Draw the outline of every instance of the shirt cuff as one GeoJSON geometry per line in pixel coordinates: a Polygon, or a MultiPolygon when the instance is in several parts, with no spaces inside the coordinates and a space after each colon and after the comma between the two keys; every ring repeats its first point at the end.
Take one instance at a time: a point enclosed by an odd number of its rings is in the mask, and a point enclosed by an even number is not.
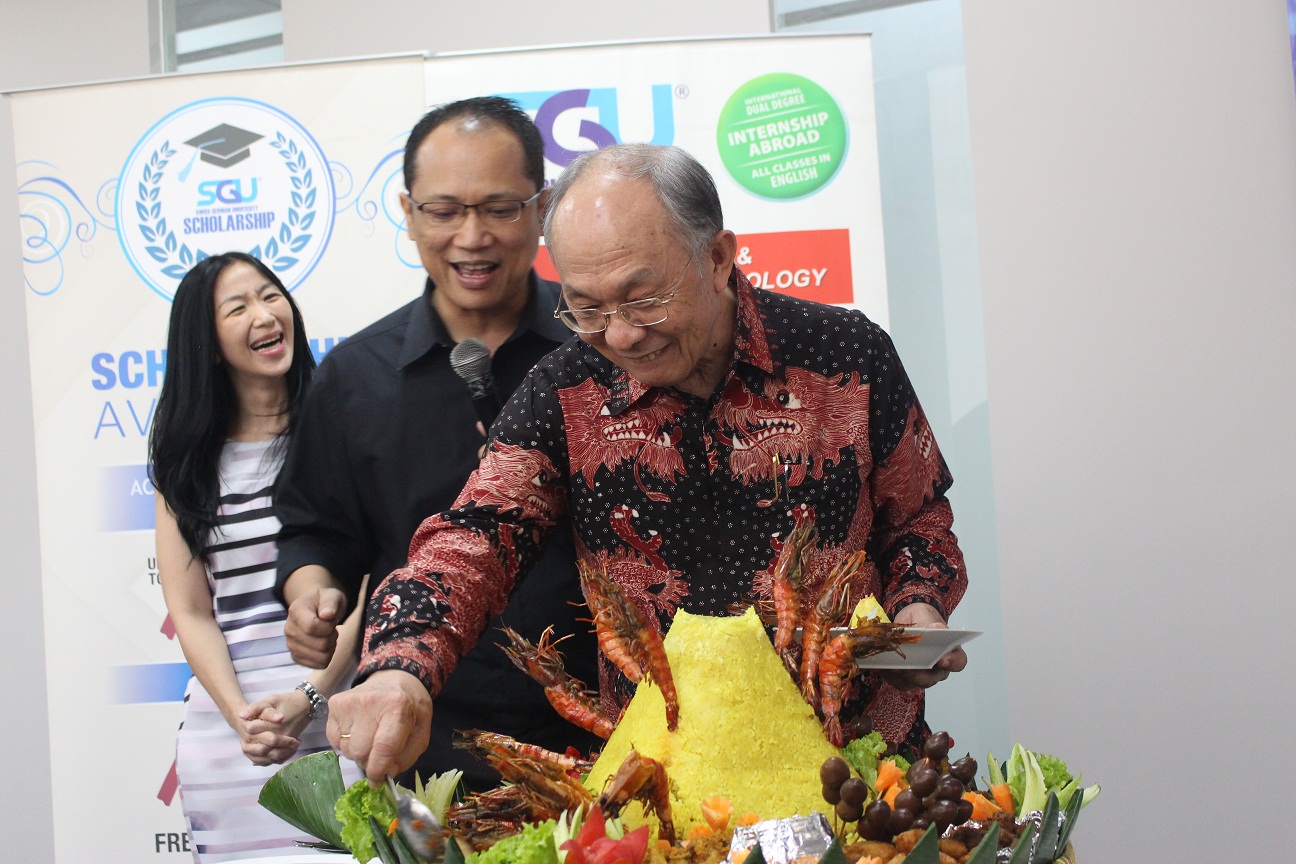
{"type": "Polygon", "coordinates": [[[433,649],[417,640],[408,639],[388,642],[376,649],[364,652],[353,684],[358,684],[377,671],[392,670],[402,671],[417,677],[433,698],[438,695],[442,685],[452,669],[445,669],[433,649]]]}
{"type": "Polygon", "coordinates": [[[897,614],[905,607],[917,603],[923,603],[931,606],[937,610],[943,620],[948,624],[949,616],[942,602],[918,586],[912,589],[903,589],[888,600],[884,607],[889,618],[894,621],[897,614]]]}

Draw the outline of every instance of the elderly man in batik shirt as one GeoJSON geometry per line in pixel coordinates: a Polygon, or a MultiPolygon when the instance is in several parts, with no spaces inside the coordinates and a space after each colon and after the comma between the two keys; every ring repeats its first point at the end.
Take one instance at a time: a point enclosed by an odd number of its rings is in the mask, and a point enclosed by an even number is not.
{"type": "MultiPolygon", "coordinates": [[[[421,746],[439,686],[505,602],[562,516],[570,517],[582,562],[607,573],[664,633],[676,611],[723,616],[734,604],[769,598],[780,542],[801,519],[814,518],[818,537],[804,581],[811,593],[833,566],[860,549],[869,559],[851,585],[851,601],[873,593],[897,623],[942,627],[963,595],[967,579],[946,495],[951,478],[889,336],[860,313],[754,289],[734,264],[737,237],[725,228],[714,183],[701,165],[679,148],[621,145],[586,155],[569,166],[554,188],[545,225],[547,244],[564,286],[560,316],[579,336],[543,359],[513,396],[493,428],[484,459],[450,511],[429,516],[413,538],[408,566],[389,575],[373,597],[360,672],[364,683],[332,700],[331,738],[375,780],[404,767],[421,746]]],[[[843,714],[866,714],[889,742],[921,740],[923,690],[967,664],[958,648],[932,669],[860,676],[843,714]]],[[[634,688],[602,657],[599,686],[605,711],[614,717],[634,688]]]]}

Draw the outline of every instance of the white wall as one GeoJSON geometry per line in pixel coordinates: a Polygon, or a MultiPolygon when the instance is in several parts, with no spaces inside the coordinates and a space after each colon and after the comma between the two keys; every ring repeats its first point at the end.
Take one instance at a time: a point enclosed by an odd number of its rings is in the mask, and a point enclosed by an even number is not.
{"type": "Polygon", "coordinates": [[[1296,588],[1290,547],[1296,510],[1289,487],[1296,476],[1296,381],[1292,335],[1296,328],[1296,104],[1283,3],[1257,0],[1077,0],[1042,3],[978,0],[963,5],[984,303],[995,485],[1013,732],[1021,740],[1063,754],[1105,788],[1078,828],[1081,861],[1288,861],[1291,810],[1283,791],[1292,775],[1296,588]]]}
{"type": "Polygon", "coordinates": [[[150,70],[149,7],[153,0],[1,0],[0,12],[0,92],[29,87],[41,87],[89,81],[147,75],[150,70]]]}
{"type": "Polygon", "coordinates": [[[771,31],[769,0],[656,0],[652,2],[569,0],[491,0],[465,3],[429,0],[282,0],[285,56],[288,62],[412,50],[441,52],[617,40],[763,34],[771,31]]]}
{"type": "MultiPolygon", "coordinates": [[[[16,822],[32,828],[12,834],[17,846],[11,850],[20,856],[50,855],[45,848],[52,831],[49,743],[39,549],[36,510],[35,447],[17,205],[12,128],[7,98],[0,100],[0,205],[0,247],[0,270],[5,288],[0,293],[0,377],[7,420],[0,427],[0,511],[5,515],[0,527],[0,546],[4,551],[0,582],[6,608],[5,623],[0,628],[0,677],[9,684],[0,715],[0,741],[12,742],[6,757],[5,782],[0,783],[0,813],[12,814],[16,822]]],[[[31,861],[53,860],[34,856],[31,861]]]]}
{"type": "MultiPolygon", "coordinates": [[[[0,783],[0,809],[10,827],[1,857],[6,861],[42,863],[53,861],[48,720],[44,670],[44,648],[34,466],[35,455],[17,197],[9,100],[0,98],[0,286],[0,389],[7,418],[0,426],[0,549],[4,549],[0,577],[5,606],[5,624],[0,629],[0,675],[9,685],[0,714],[0,739],[5,745],[4,783],[0,783]]],[[[42,0],[38,3],[9,0],[0,6],[0,91],[148,74],[150,69],[148,0],[42,0]]],[[[87,146],[93,146],[93,130],[86,130],[87,146]]],[[[93,718],[86,717],[87,734],[92,734],[93,718]]]]}

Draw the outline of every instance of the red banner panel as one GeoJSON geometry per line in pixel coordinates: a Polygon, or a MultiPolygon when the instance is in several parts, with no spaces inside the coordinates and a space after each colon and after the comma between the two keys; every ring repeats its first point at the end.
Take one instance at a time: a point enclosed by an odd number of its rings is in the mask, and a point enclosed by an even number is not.
{"type": "MultiPolygon", "coordinates": [[[[738,235],[737,264],[755,286],[818,302],[833,304],[845,304],[854,302],[854,297],[848,229],[805,230],[738,235]]],[[[535,262],[535,269],[542,278],[558,281],[558,276],[546,248],[541,246],[535,262]]]]}

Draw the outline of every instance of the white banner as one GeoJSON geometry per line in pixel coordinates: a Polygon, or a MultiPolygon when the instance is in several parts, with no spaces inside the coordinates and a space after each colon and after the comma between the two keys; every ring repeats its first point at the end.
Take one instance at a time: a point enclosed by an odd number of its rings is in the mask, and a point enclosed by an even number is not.
{"type": "Polygon", "coordinates": [[[398,241],[401,152],[408,129],[424,108],[421,56],[270,70],[174,77],[16,94],[12,99],[19,184],[36,434],[56,858],[58,862],[191,861],[171,769],[188,670],[167,619],[154,561],[152,490],[146,476],[147,437],[163,372],[169,302],[179,278],[199,255],[254,249],[295,292],[316,354],[422,290],[413,246],[398,241]]]}
{"type": "MultiPolygon", "coordinates": [[[[680,145],[700,160],[715,178],[728,226],[739,234],[739,263],[755,285],[814,300],[859,308],[885,328],[888,313],[869,36],[865,34],[632,43],[439,56],[426,64],[429,106],[475,95],[506,95],[518,101],[534,118],[546,143],[547,170],[551,179],[580,152],[617,141],[680,145]]],[[[538,270],[555,279],[543,250],[538,270]]]]}
{"type": "MultiPolygon", "coordinates": [[[[866,36],[815,36],[648,43],[370,60],[144,80],[15,94],[12,100],[22,230],[37,451],[56,863],[190,860],[171,768],[187,668],[168,622],[154,563],[152,490],[145,475],[146,441],[163,372],[169,302],[179,278],[198,257],[237,248],[262,256],[295,292],[317,357],[342,338],[419,294],[423,275],[398,204],[404,136],[427,107],[472,95],[503,94],[518,100],[542,129],[551,179],[580,151],[619,140],[677,144],[696,155],[716,178],[729,227],[740,233],[740,264],[756,284],[817,300],[856,306],[885,326],[887,310],[869,46],[866,36]]],[[[543,249],[538,269],[553,276],[543,249]]]]}

